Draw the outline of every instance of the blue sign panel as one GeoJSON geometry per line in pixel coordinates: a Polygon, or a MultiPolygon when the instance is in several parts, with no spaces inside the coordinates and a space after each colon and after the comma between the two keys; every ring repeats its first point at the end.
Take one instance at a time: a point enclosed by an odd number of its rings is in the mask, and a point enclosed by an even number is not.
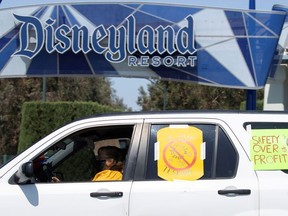
{"type": "Polygon", "coordinates": [[[273,59],[286,14],[274,11],[266,12],[235,10],[161,4],[117,3],[83,3],[81,4],[68,4],[46,5],[0,10],[0,78],[9,77],[72,76],[110,76],[156,78],[228,87],[256,89],[264,86],[270,70],[270,66],[273,59]]]}
{"type": "MultiPolygon", "coordinates": [[[[285,22],[284,22],[282,30],[280,35],[276,53],[275,54],[274,61],[273,59],[271,70],[269,76],[272,80],[275,78],[276,72],[282,61],[285,60],[287,63],[287,57],[283,57],[286,56],[287,56],[288,38],[288,16],[286,16],[285,22]]],[[[287,6],[279,5],[274,5],[273,8],[275,10],[288,12],[288,8],[287,6]]]]}

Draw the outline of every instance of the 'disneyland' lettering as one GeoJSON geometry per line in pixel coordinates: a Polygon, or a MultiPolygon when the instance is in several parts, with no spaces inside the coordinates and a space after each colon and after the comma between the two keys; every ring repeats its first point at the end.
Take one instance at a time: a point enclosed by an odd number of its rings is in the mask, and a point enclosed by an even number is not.
{"type": "Polygon", "coordinates": [[[88,27],[75,25],[71,27],[65,24],[55,27],[56,20],[49,18],[43,24],[37,17],[29,16],[23,16],[14,14],[15,19],[21,23],[19,34],[20,45],[19,49],[12,55],[24,56],[31,59],[35,57],[44,47],[48,53],[57,52],[62,54],[70,50],[74,53],[82,52],[86,54],[92,51],[98,54],[105,54],[105,58],[112,63],[116,63],[123,62],[127,57],[127,52],[131,55],[138,51],[141,55],[154,54],[160,54],[166,53],[171,55],[176,52],[182,55],[188,54],[191,55],[197,51],[194,47],[193,19],[191,15],[185,18],[187,24],[176,31],[172,26],[165,26],[160,25],[156,28],[146,25],[136,31],[136,27],[137,21],[132,14],[126,18],[127,25],[116,26],[112,25],[107,28],[102,25],[97,26],[91,31],[88,27]],[[35,44],[31,44],[30,37],[34,37],[35,44]]]}

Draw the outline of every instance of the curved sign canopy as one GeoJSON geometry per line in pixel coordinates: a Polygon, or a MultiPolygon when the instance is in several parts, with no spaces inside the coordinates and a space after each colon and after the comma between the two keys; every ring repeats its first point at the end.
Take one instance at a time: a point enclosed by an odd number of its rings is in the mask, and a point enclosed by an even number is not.
{"type": "Polygon", "coordinates": [[[76,2],[70,3],[39,4],[24,7],[0,8],[0,78],[11,77],[71,76],[96,76],[154,78],[200,83],[200,84],[239,88],[255,89],[263,87],[267,79],[286,15],[286,13],[278,11],[271,11],[267,12],[200,7],[185,5],[144,3],[102,2],[76,2]]]}

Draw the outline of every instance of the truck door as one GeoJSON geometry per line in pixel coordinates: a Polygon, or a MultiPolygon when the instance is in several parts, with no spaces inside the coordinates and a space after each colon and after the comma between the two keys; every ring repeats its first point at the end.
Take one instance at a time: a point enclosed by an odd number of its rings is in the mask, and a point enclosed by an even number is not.
{"type": "Polygon", "coordinates": [[[81,127],[86,129],[73,128],[56,135],[55,142],[43,144],[38,148],[43,150],[37,150],[27,156],[27,158],[21,163],[32,161],[34,165],[34,176],[26,181],[22,181],[20,185],[13,182],[16,170],[15,167],[0,180],[1,188],[0,196],[1,210],[7,215],[28,215],[32,216],[47,215],[97,215],[115,216],[128,215],[128,205],[132,181],[132,171],[134,167],[140,134],[141,124],[130,123],[122,123],[118,120],[117,124],[106,126],[107,122],[101,126],[91,127],[91,123],[87,126],[81,124],[81,127]],[[97,159],[97,150],[103,146],[113,146],[122,150],[126,156],[122,157],[123,169],[118,171],[123,173],[123,180],[115,180],[111,179],[94,182],[90,181],[99,170],[97,159]],[[57,183],[52,183],[52,177],[58,179],[57,183]],[[37,172],[35,170],[40,166],[37,172]]]}
{"type": "Polygon", "coordinates": [[[130,212],[130,216],[156,216],[163,215],[167,216],[184,215],[219,215],[224,216],[241,215],[254,216],[258,215],[258,191],[257,178],[246,155],[237,140],[230,135],[229,128],[214,120],[207,122],[187,122],[187,120],[179,120],[175,119],[174,121],[147,120],[144,131],[142,135],[140,151],[136,170],[136,174],[131,193],[130,212]]]}

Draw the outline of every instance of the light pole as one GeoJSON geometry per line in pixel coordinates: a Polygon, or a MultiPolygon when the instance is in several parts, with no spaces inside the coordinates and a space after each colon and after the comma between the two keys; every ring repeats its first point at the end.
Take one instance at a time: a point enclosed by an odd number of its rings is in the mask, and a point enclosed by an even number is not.
{"type": "MultiPolygon", "coordinates": [[[[256,94],[256,90],[247,90],[246,93],[246,110],[256,110],[256,99],[257,101],[256,94]]],[[[255,10],[256,8],[256,0],[250,0],[249,3],[249,9],[251,10],[255,10]]],[[[248,27],[251,28],[251,26],[248,27]]],[[[253,26],[252,27],[253,29],[253,26]]]]}
{"type": "Polygon", "coordinates": [[[42,80],[42,101],[45,102],[46,100],[46,77],[43,77],[42,80]]]}

